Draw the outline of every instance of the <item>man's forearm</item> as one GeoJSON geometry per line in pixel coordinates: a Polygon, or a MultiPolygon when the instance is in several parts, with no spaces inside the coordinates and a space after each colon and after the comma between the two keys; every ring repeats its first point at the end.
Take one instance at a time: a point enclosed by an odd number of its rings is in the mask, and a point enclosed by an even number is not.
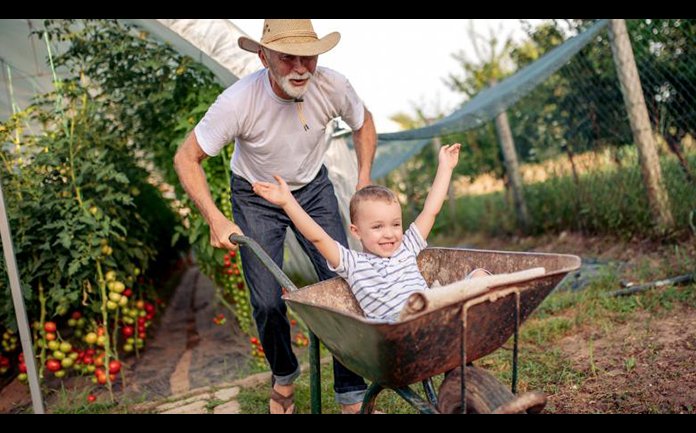
{"type": "Polygon", "coordinates": [[[365,108],[365,118],[362,127],[353,133],[353,139],[357,157],[358,167],[358,184],[369,182],[371,177],[371,169],[375,155],[377,139],[375,127],[371,113],[365,108]]]}
{"type": "Polygon", "coordinates": [[[203,216],[206,221],[209,225],[214,221],[225,216],[219,211],[212,198],[203,169],[198,161],[187,158],[183,155],[177,154],[174,162],[174,166],[180,181],[184,189],[203,216]]]}

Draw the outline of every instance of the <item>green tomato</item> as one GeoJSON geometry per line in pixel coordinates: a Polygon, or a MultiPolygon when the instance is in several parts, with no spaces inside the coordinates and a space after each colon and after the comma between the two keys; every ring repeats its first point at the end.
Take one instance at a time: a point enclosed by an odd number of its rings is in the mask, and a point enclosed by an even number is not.
{"type": "Polygon", "coordinates": [[[123,282],[117,281],[116,281],[113,286],[112,290],[117,293],[119,294],[123,292],[125,290],[125,286],[123,282]]]}
{"type": "Polygon", "coordinates": [[[86,343],[89,344],[93,344],[97,342],[97,337],[96,333],[93,332],[89,332],[84,338],[86,343]]]}
{"type": "Polygon", "coordinates": [[[68,309],[67,305],[60,304],[56,309],[56,314],[60,316],[61,316],[65,315],[68,311],[68,309]]]}

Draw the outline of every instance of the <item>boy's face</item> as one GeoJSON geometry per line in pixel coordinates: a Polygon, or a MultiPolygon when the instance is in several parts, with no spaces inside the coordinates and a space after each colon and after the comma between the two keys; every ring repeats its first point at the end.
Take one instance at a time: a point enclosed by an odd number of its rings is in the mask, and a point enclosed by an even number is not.
{"type": "Polygon", "coordinates": [[[361,242],[365,251],[381,257],[389,257],[394,254],[401,244],[403,236],[402,218],[400,204],[397,202],[388,202],[381,200],[367,200],[360,203],[356,215],[355,222],[350,225],[351,234],[361,242]]]}

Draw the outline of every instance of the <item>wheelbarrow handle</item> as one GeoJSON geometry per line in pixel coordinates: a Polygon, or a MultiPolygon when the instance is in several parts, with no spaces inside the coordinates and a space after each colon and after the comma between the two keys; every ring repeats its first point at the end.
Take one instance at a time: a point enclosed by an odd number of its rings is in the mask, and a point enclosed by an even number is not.
{"type": "Polygon", "coordinates": [[[230,242],[246,246],[256,255],[259,260],[272,274],[281,286],[292,292],[298,289],[294,284],[275,263],[256,241],[246,236],[235,234],[231,234],[229,238],[230,242]]]}

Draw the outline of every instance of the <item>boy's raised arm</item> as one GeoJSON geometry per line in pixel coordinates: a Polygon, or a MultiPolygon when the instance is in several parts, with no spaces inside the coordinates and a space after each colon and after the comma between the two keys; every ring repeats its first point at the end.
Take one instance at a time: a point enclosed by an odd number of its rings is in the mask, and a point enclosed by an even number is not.
{"type": "Polygon", "coordinates": [[[273,176],[279,184],[274,184],[266,182],[255,182],[252,186],[255,193],[272,203],[278,205],[283,209],[299,230],[308,240],[312,242],[323,256],[334,269],[338,266],[340,258],[340,252],[335,240],[328,235],[323,228],[316,223],[304,210],[295,199],[285,181],[277,175],[273,176]]]}
{"type": "Polygon", "coordinates": [[[438,156],[438,168],[430,191],[425,201],[423,209],[416,219],[415,224],[423,238],[426,240],[434,224],[435,219],[441,208],[446,197],[453,170],[458,162],[459,152],[461,145],[458,143],[441,147],[438,156]]]}

